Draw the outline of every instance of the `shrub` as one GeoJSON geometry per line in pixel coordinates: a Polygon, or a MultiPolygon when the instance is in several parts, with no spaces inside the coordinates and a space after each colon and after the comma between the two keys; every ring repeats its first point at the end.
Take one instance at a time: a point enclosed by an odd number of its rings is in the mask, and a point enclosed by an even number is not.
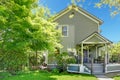
{"type": "Polygon", "coordinates": [[[55,69],[52,70],[52,73],[57,73],[58,75],[59,71],[56,67],[55,69]]]}

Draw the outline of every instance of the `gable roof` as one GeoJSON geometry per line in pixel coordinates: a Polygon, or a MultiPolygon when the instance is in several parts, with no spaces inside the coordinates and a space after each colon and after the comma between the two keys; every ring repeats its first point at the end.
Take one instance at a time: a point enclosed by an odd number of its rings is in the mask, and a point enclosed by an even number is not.
{"type": "Polygon", "coordinates": [[[91,34],[81,41],[79,42],[82,43],[87,43],[85,44],[89,43],[87,44],[94,43],[107,43],[108,44],[113,42],[109,40],[101,35],[97,32],[95,32],[91,34]]]}
{"type": "Polygon", "coordinates": [[[73,4],[69,6],[65,9],[60,12],[56,15],[54,17],[54,21],[58,19],[62,16],[69,12],[69,11],[74,10],[78,12],[86,17],[99,24],[100,25],[104,22],[95,16],[91,14],[82,8],[76,5],[73,4]]]}

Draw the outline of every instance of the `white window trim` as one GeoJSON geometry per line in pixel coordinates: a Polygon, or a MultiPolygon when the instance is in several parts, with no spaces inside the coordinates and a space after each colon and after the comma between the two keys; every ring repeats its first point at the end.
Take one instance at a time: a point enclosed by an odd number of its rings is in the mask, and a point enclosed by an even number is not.
{"type": "Polygon", "coordinates": [[[63,37],[68,37],[69,35],[69,25],[56,25],[60,27],[57,29],[61,31],[62,38],[63,37]],[[67,27],[67,36],[62,35],[62,27],[65,26],[67,27]]]}
{"type": "Polygon", "coordinates": [[[61,31],[61,35],[62,33],[62,27],[65,26],[67,27],[67,36],[62,35],[62,37],[68,37],[69,35],[69,25],[60,25],[61,31]]]}

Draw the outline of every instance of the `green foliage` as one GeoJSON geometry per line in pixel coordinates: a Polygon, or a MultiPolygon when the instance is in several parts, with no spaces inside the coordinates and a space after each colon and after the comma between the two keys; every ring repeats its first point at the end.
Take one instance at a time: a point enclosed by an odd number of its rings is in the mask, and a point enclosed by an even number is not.
{"type": "Polygon", "coordinates": [[[110,52],[113,54],[120,54],[120,42],[113,44],[110,48],[110,52]]]}
{"type": "Polygon", "coordinates": [[[56,45],[59,45],[59,37],[60,37],[59,33],[56,29],[55,26],[56,28],[56,23],[52,22],[49,18],[48,20],[50,14],[49,10],[47,10],[49,9],[42,6],[41,6],[35,9],[34,10],[34,14],[33,16],[29,18],[30,23],[31,21],[32,26],[29,30],[29,34],[31,34],[31,37],[30,44],[31,42],[30,46],[31,50],[35,51],[36,55],[36,63],[38,63],[37,59],[38,55],[38,51],[45,50],[54,51],[54,50],[56,46],[58,47],[60,47],[56,45]]]}
{"type": "Polygon", "coordinates": [[[51,18],[50,20],[48,19],[49,13],[48,9],[43,7],[42,6],[38,7],[38,0],[0,0],[0,38],[0,68],[7,68],[11,73],[11,71],[16,72],[17,70],[21,70],[23,68],[21,68],[22,66],[27,64],[28,56],[28,51],[34,51],[36,54],[36,62],[37,64],[38,52],[38,51],[45,50],[54,50],[54,47],[58,44],[59,32],[55,30],[55,28],[56,24],[52,22],[51,18]]]}
{"type": "MultiPolygon", "coordinates": [[[[60,72],[64,70],[66,70],[67,66],[67,64],[75,63],[76,61],[74,57],[70,56],[69,56],[67,52],[62,52],[64,53],[56,54],[55,53],[51,54],[52,60],[49,60],[55,62],[55,60],[58,65],[58,68],[60,72]]],[[[50,59],[50,58],[49,57],[49,59],[50,59]]]]}
{"type": "Polygon", "coordinates": [[[28,17],[32,15],[29,14],[33,13],[31,11],[32,4],[36,1],[32,0],[0,0],[0,19],[1,17],[0,21],[1,25],[0,23],[0,57],[1,55],[0,61],[0,65],[5,66],[2,68],[8,68],[6,69],[13,73],[17,71],[22,69],[22,66],[26,64],[27,60],[27,53],[26,53],[28,46],[30,38],[30,36],[27,31],[30,28],[31,24],[28,20],[28,17]]]}
{"type": "Polygon", "coordinates": [[[52,73],[54,73],[58,74],[59,72],[60,71],[56,68],[52,70],[52,73]]]}
{"type": "Polygon", "coordinates": [[[100,8],[104,6],[108,6],[112,12],[111,15],[113,16],[119,13],[120,11],[120,0],[100,0],[97,4],[96,2],[96,6],[100,8]]]}
{"type": "Polygon", "coordinates": [[[30,34],[32,34],[31,37],[32,35],[31,44],[31,48],[34,50],[52,50],[52,52],[58,43],[58,37],[61,37],[57,34],[60,34],[56,31],[55,26],[56,28],[56,24],[54,23],[50,20],[49,20],[47,16],[50,15],[48,9],[43,7],[39,7],[41,8],[37,8],[35,11],[35,13],[30,19],[31,23],[32,21],[32,26],[30,30],[30,34]]]}
{"type": "Polygon", "coordinates": [[[113,78],[116,80],[120,80],[120,75],[116,76],[113,78]]]}
{"type": "MultiPolygon", "coordinates": [[[[95,4],[94,2],[95,6],[96,7],[100,8],[109,7],[111,14],[111,16],[114,16],[120,13],[120,0],[101,0],[97,1],[95,4]]],[[[71,3],[74,4],[87,1],[88,0],[71,0],[71,3]]]]}
{"type": "Polygon", "coordinates": [[[57,59],[58,64],[66,64],[75,63],[75,58],[71,56],[69,56],[67,52],[63,52],[63,53],[56,55],[56,57],[58,60],[57,59]]]}
{"type": "Polygon", "coordinates": [[[109,49],[111,54],[111,58],[112,62],[120,62],[120,58],[119,60],[120,54],[120,42],[117,43],[112,45],[109,47],[109,49]]]}
{"type": "Polygon", "coordinates": [[[29,58],[29,62],[30,66],[36,66],[38,63],[40,65],[44,62],[44,58],[42,53],[40,52],[38,53],[37,58],[37,64],[36,62],[36,56],[34,52],[32,52],[31,54],[30,52],[29,58]]]}

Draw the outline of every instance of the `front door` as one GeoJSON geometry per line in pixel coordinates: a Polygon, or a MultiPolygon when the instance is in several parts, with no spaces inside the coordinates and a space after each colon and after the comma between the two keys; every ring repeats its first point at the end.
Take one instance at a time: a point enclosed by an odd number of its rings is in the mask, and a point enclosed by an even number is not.
{"type": "Polygon", "coordinates": [[[84,63],[88,63],[88,54],[87,50],[84,50],[84,54],[83,57],[84,55],[83,61],[84,63]]]}

